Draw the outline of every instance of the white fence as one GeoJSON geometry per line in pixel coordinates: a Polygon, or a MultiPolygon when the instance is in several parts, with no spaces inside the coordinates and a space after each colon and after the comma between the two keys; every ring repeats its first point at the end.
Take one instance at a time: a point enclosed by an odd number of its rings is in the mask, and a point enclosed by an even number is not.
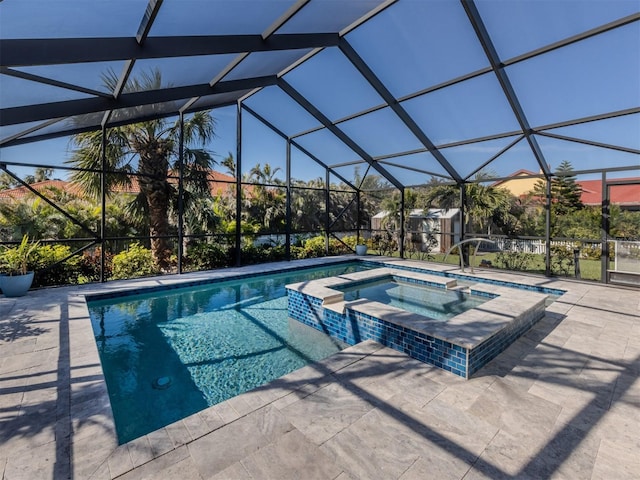
{"type": "MultiPolygon", "coordinates": [[[[522,252],[536,254],[546,254],[546,241],[539,239],[512,239],[501,237],[497,237],[489,239],[496,243],[485,242],[481,242],[479,251],[491,252],[498,251],[522,252]]],[[[592,254],[594,250],[601,251],[601,246],[600,242],[568,241],[551,241],[551,247],[563,247],[569,250],[578,249],[585,251],[589,250],[592,254]]]]}

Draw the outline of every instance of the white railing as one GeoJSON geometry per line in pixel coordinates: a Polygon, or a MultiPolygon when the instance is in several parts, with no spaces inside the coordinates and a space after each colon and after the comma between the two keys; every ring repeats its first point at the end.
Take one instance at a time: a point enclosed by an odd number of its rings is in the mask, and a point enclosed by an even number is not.
{"type": "Polygon", "coordinates": [[[615,263],[615,271],[635,273],[640,273],[640,241],[625,241],[617,240],[614,241],[615,263]]]}
{"type": "MultiPolygon", "coordinates": [[[[542,255],[546,254],[546,241],[539,239],[511,239],[502,237],[492,238],[493,245],[487,245],[481,242],[479,248],[483,251],[495,251],[518,252],[522,252],[542,255]]],[[[587,248],[601,250],[601,242],[569,241],[559,241],[555,240],[551,242],[551,247],[564,247],[568,249],[580,248],[584,250],[587,248]]]]}
{"type": "MultiPolygon", "coordinates": [[[[476,247],[473,253],[473,258],[470,263],[470,267],[471,273],[474,273],[474,269],[473,265],[475,262],[476,254],[479,249],[480,244],[485,242],[492,243],[496,243],[492,240],[481,238],[470,238],[458,242],[451,246],[448,251],[447,251],[443,260],[443,263],[446,263],[446,259],[449,254],[453,249],[458,248],[463,244],[472,242],[476,242],[476,247]]],[[[464,256],[460,248],[460,257],[461,271],[464,272],[465,268],[464,256]]]]}

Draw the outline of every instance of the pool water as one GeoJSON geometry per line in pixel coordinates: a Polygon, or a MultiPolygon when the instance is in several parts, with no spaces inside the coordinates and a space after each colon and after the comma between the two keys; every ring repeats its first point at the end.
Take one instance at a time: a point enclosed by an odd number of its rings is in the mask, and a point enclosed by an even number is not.
{"type": "Polygon", "coordinates": [[[210,406],[257,387],[315,361],[320,360],[343,349],[347,345],[288,317],[285,284],[365,270],[369,268],[357,262],[248,278],[189,288],[87,302],[108,389],[119,441],[124,443],[174,422],[210,406]]]}
{"type": "Polygon", "coordinates": [[[344,301],[352,301],[360,299],[367,299],[396,307],[437,320],[447,320],[468,310],[475,308],[490,299],[465,293],[458,290],[454,291],[430,286],[404,282],[397,279],[385,278],[378,280],[338,288],[344,292],[344,301]]]}

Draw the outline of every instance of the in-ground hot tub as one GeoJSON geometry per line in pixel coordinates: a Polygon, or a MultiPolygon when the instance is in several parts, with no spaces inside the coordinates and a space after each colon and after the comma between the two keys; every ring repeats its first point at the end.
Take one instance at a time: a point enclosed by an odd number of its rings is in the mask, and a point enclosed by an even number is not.
{"type": "Polygon", "coordinates": [[[398,276],[388,275],[383,277],[350,282],[346,284],[331,287],[344,293],[344,301],[349,302],[362,299],[375,301],[415,313],[437,320],[445,321],[466,311],[478,307],[490,299],[486,296],[476,295],[459,288],[444,288],[440,285],[430,285],[423,282],[407,281],[398,276]]]}
{"type": "MultiPolygon", "coordinates": [[[[289,285],[286,286],[289,298],[288,312],[291,317],[352,345],[370,339],[465,378],[469,377],[506,348],[544,316],[547,294],[479,283],[466,287],[457,285],[457,280],[430,274],[390,268],[382,268],[289,285]],[[382,303],[380,298],[360,298],[349,300],[351,291],[362,291],[381,283],[408,284],[415,288],[436,289],[448,294],[453,300],[471,298],[470,307],[446,319],[438,318],[427,310],[422,311],[389,302],[382,303]]],[[[423,296],[409,298],[408,303],[414,304],[423,296]]],[[[443,304],[434,306],[436,310],[442,310],[443,304]]]]}

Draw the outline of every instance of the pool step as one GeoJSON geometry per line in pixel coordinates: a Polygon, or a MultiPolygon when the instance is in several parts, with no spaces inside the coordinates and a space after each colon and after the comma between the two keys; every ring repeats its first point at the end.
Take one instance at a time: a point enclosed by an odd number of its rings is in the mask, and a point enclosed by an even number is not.
{"type": "Polygon", "coordinates": [[[447,290],[452,291],[456,291],[464,293],[470,293],[471,291],[470,287],[465,285],[457,285],[447,288],[447,290]]]}

